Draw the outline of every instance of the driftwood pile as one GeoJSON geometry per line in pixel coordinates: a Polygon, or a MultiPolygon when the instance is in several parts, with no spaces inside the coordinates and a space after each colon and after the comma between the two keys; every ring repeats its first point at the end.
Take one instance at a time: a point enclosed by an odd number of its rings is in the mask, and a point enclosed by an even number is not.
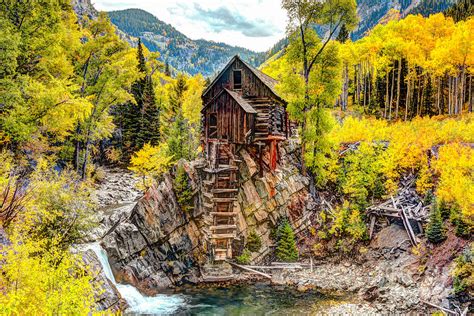
{"type": "Polygon", "coordinates": [[[417,239],[413,230],[413,225],[417,225],[420,232],[423,232],[422,224],[425,223],[429,215],[431,205],[424,205],[421,197],[417,193],[414,186],[416,180],[414,175],[407,175],[400,182],[401,186],[396,196],[391,196],[391,198],[380,204],[369,207],[367,211],[370,220],[369,237],[372,238],[375,224],[377,217],[384,217],[394,219],[400,219],[403,223],[412,244],[413,245],[417,245],[417,239]]]}

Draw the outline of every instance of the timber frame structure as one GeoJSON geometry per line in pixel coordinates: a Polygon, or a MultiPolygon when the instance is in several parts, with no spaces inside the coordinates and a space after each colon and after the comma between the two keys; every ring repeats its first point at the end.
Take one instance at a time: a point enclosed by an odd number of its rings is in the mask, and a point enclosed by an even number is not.
{"type": "Polygon", "coordinates": [[[237,214],[235,206],[239,189],[239,161],[238,153],[241,148],[250,147],[259,155],[260,169],[260,176],[263,176],[262,156],[264,151],[269,152],[269,169],[273,171],[277,168],[278,156],[278,143],[289,138],[290,126],[286,109],[287,104],[278,94],[275,89],[277,81],[251,66],[235,55],[202,94],[203,106],[202,113],[202,144],[206,156],[207,166],[204,170],[203,193],[204,205],[208,219],[207,245],[211,261],[222,261],[232,258],[232,242],[237,236],[237,214]]]}

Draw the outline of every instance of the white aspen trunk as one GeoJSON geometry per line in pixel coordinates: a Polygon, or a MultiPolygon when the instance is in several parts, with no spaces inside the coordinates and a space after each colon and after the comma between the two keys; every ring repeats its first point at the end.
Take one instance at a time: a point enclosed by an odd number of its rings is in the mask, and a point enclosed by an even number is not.
{"type": "Polygon", "coordinates": [[[389,118],[387,119],[391,120],[392,114],[392,107],[394,94],[395,76],[395,71],[393,68],[392,72],[391,85],[390,99],[389,106],[389,118]]]}
{"type": "Polygon", "coordinates": [[[384,118],[387,118],[387,113],[389,101],[389,72],[387,68],[386,79],[386,99],[384,111],[384,118]]]}
{"type": "Polygon", "coordinates": [[[408,115],[408,111],[410,103],[410,95],[411,91],[410,90],[411,86],[411,82],[410,78],[408,78],[407,87],[406,101],[405,106],[405,114],[404,119],[406,122],[408,115]]]}
{"type": "Polygon", "coordinates": [[[400,96],[400,90],[401,82],[400,84],[401,76],[401,59],[398,60],[398,64],[397,83],[397,97],[395,109],[395,119],[398,119],[399,106],[400,96]]]}
{"type": "Polygon", "coordinates": [[[437,80],[437,90],[436,105],[438,110],[438,114],[441,115],[440,99],[441,89],[441,80],[439,77],[437,80]]]}

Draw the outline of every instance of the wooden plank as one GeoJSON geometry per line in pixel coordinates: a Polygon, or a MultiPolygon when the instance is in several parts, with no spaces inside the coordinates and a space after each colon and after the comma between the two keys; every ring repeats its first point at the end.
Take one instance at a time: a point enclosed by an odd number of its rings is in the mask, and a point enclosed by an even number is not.
{"type": "Polygon", "coordinates": [[[213,216],[227,216],[232,217],[238,215],[238,213],[236,212],[210,212],[210,215],[213,216]]]}
{"type": "Polygon", "coordinates": [[[255,274],[260,275],[266,278],[271,279],[272,279],[271,275],[258,271],[254,269],[250,268],[240,265],[237,264],[227,260],[225,261],[232,265],[243,270],[254,273],[255,274]]]}
{"type": "Polygon", "coordinates": [[[234,188],[229,188],[231,189],[213,189],[210,191],[214,194],[229,193],[238,193],[239,190],[234,188]]]}
{"type": "Polygon", "coordinates": [[[231,198],[212,198],[212,202],[217,203],[228,203],[232,202],[237,201],[237,198],[233,198],[235,197],[231,198]]]}
{"type": "Polygon", "coordinates": [[[218,225],[214,226],[210,226],[211,231],[212,230],[227,229],[235,229],[238,227],[235,225],[218,225]]]}
{"type": "Polygon", "coordinates": [[[370,215],[371,219],[369,231],[369,240],[371,240],[373,235],[373,233],[376,217],[374,215],[370,215]]]}
{"type": "MultiPolygon", "coordinates": [[[[404,211],[403,206],[400,212],[399,210],[400,217],[402,220],[404,227],[407,232],[409,239],[413,246],[416,246],[417,242],[410,224],[409,220],[408,220],[404,211]]],[[[391,197],[392,203],[395,208],[397,208],[397,205],[392,195],[391,197]]]]}
{"type": "Polygon", "coordinates": [[[235,233],[223,234],[219,234],[213,233],[215,234],[211,234],[211,239],[232,239],[236,237],[236,235],[235,233]]]}

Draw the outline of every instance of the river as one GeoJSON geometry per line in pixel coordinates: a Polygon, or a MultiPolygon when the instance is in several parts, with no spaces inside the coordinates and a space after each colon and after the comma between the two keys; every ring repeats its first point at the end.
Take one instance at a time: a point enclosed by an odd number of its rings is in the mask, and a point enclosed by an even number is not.
{"type": "Polygon", "coordinates": [[[129,308],[125,311],[126,315],[256,315],[313,315],[321,313],[327,308],[332,305],[341,303],[340,299],[336,300],[314,292],[302,293],[284,286],[276,286],[264,283],[238,285],[227,287],[184,287],[177,290],[150,297],[142,295],[134,286],[117,283],[112,273],[105,250],[99,244],[92,244],[87,247],[97,254],[104,271],[108,279],[115,284],[122,297],[127,301],[129,308]]]}

